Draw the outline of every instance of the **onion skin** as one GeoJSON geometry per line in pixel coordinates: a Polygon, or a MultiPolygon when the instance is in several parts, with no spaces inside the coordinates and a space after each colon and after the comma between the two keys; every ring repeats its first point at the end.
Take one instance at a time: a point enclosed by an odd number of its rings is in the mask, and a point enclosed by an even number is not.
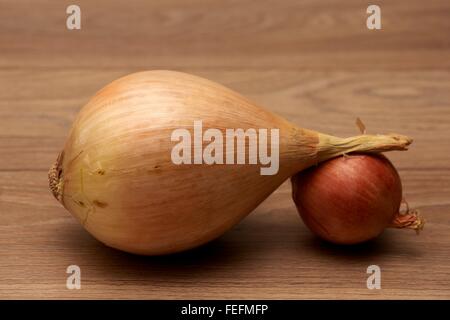
{"type": "Polygon", "coordinates": [[[380,154],[357,154],[344,157],[340,157],[329,160],[296,175],[291,178],[293,189],[293,199],[304,222],[311,231],[323,239],[336,244],[354,244],[364,242],[378,236],[388,227],[410,227],[421,228],[423,224],[416,214],[409,213],[404,217],[399,213],[402,200],[402,187],[400,177],[391,162],[384,156],[380,154]],[[414,222],[406,224],[405,221],[414,222]]]}
{"type": "Polygon", "coordinates": [[[63,150],[49,172],[49,185],[53,194],[79,221],[94,237],[109,246],[132,253],[148,255],[168,254],[196,247],[218,237],[240,221],[291,175],[328,158],[350,151],[376,151],[405,150],[411,142],[410,138],[401,135],[359,136],[344,139],[297,127],[286,120],[258,106],[235,92],[209,80],[178,72],[166,71],[149,71],[132,74],[117,80],[103,88],[83,107],[75,120],[63,150]],[[195,120],[202,120],[204,129],[217,128],[223,131],[227,128],[252,128],[279,129],[279,171],[275,176],[261,176],[259,165],[175,165],[171,160],[171,150],[175,144],[170,137],[174,129],[184,128],[191,130],[195,120]]]}

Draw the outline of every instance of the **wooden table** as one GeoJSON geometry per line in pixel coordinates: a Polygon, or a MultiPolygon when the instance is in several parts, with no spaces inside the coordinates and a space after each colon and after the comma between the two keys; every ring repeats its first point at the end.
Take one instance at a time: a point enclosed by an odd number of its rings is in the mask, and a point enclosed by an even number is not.
{"type": "Polygon", "coordinates": [[[450,1],[377,1],[382,11],[382,30],[367,30],[366,25],[366,1],[297,0],[171,1],[75,1],[82,10],[82,29],[70,31],[66,29],[66,8],[72,1],[5,1],[0,2],[0,298],[287,298],[291,299],[316,298],[402,298],[450,298],[450,1]],[[317,240],[303,225],[290,198],[290,187],[286,182],[248,217],[221,238],[199,249],[167,257],[143,257],[130,255],[105,247],[90,236],[50,194],[47,184],[47,171],[61,148],[75,114],[99,88],[118,77],[138,70],[163,68],[190,72],[223,83],[301,126],[341,136],[356,135],[355,117],[363,118],[369,133],[399,132],[416,139],[409,151],[389,153],[403,180],[404,194],[411,206],[419,209],[428,223],[420,236],[408,231],[388,230],[375,241],[354,247],[333,246],[317,240]],[[66,285],[66,267],[77,264],[82,271],[81,290],[67,290],[66,285]],[[381,290],[368,290],[366,267],[379,264],[382,274],[381,290]]]}

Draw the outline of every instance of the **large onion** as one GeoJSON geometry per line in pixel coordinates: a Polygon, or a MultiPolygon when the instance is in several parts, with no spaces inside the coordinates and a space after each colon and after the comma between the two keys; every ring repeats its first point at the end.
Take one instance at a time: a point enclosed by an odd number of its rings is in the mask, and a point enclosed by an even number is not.
{"type": "MultiPolygon", "coordinates": [[[[133,74],[113,82],[98,92],[80,112],[74,123],[64,148],[49,173],[50,187],[55,196],[83,225],[95,237],[109,246],[130,252],[149,255],[170,253],[195,247],[219,236],[247,215],[289,176],[316,163],[346,152],[404,150],[411,140],[401,135],[360,136],[343,139],[300,128],[258,106],[236,93],[211,81],[183,73],[164,71],[152,71],[133,74]],[[194,121],[203,121],[203,130],[216,129],[224,134],[226,129],[279,129],[279,143],[272,146],[272,152],[279,148],[279,169],[275,175],[261,175],[260,165],[248,164],[175,164],[171,159],[171,152],[176,143],[171,140],[171,134],[182,127],[192,133],[194,121]]],[[[206,147],[208,141],[200,141],[206,147]]]]}
{"type": "Polygon", "coordinates": [[[376,237],[387,227],[408,228],[419,230],[423,227],[423,221],[414,211],[400,212],[400,207],[402,200],[402,186],[400,178],[395,168],[387,158],[380,154],[369,155],[361,154],[331,159],[297,174],[291,178],[293,189],[293,199],[304,222],[312,231],[320,237],[331,242],[341,244],[353,244],[363,242],[376,237]]]}

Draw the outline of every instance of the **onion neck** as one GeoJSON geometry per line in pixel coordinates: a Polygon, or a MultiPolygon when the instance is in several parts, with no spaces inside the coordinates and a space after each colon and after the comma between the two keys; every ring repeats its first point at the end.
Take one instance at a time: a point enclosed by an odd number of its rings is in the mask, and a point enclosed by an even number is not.
{"type": "Polygon", "coordinates": [[[341,138],[329,135],[319,133],[319,142],[317,146],[317,150],[318,162],[321,162],[331,158],[353,152],[362,152],[373,153],[396,150],[407,150],[408,145],[412,144],[412,139],[406,136],[397,134],[379,135],[362,135],[346,138],[341,138]]]}

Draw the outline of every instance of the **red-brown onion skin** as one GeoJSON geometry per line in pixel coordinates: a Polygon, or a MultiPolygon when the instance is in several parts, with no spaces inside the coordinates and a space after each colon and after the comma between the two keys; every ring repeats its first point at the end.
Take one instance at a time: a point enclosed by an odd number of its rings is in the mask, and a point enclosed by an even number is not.
{"type": "Polygon", "coordinates": [[[402,187],[400,178],[395,168],[387,158],[380,154],[360,154],[331,159],[296,175],[292,177],[293,199],[304,222],[311,231],[323,239],[338,244],[354,244],[366,241],[376,237],[388,226],[399,211],[402,197],[402,187]]]}

